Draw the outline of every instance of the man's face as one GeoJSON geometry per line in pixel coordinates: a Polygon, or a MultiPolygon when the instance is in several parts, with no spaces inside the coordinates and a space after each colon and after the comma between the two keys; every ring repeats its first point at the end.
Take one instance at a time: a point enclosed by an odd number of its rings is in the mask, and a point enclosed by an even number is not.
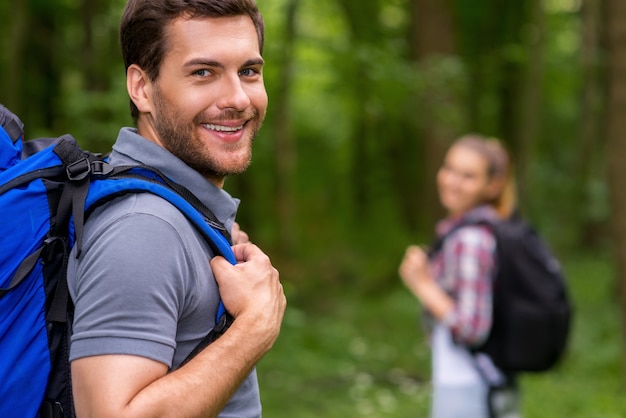
{"type": "Polygon", "coordinates": [[[188,19],[179,18],[171,23],[167,29],[166,51],[160,70],[158,79],[146,88],[148,100],[147,117],[140,116],[138,133],[162,146],[193,168],[220,186],[225,176],[243,172],[250,163],[252,142],[264,119],[268,100],[262,77],[263,62],[259,49],[257,34],[252,21],[248,16],[218,18],[188,19]]]}

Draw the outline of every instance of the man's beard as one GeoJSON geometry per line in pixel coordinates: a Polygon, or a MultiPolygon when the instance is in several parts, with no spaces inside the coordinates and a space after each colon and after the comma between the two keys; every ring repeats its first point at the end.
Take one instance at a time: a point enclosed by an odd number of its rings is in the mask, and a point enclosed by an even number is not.
{"type": "MultiPolygon", "coordinates": [[[[154,128],[161,142],[166,149],[197,172],[207,178],[221,179],[230,175],[242,173],[250,166],[252,143],[261,126],[258,110],[248,110],[244,112],[239,112],[232,110],[226,111],[216,117],[209,118],[212,123],[217,123],[221,120],[238,119],[244,118],[248,124],[254,124],[253,129],[245,144],[238,143],[230,145],[233,151],[239,150],[242,146],[247,148],[247,157],[238,166],[225,167],[223,163],[215,157],[198,136],[198,130],[201,124],[207,120],[201,120],[202,115],[198,115],[191,121],[187,121],[179,115],[174,106],[169,103],[157,89],[154,97],[157,116],[154,120],[154,128]]],[[[229,144],[224,144],[224,149],[228,149],[229,144]]]]}

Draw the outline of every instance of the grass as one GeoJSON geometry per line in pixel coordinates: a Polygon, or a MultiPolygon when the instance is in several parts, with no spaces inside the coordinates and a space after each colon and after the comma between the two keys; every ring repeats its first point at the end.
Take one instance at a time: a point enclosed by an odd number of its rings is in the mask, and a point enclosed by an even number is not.
{"type": "MultiPolygon", "coordinates": [[[[429,400],[429,352],[419,325],[417,303],[401,285],[390,291],[375,297],[336,295],[328,298],[316,308],[305,309],[290,305],[286,313],[282,332],[272,351],[257,365],[265,418],[308,418],[427,417],[429,400]]],[[[567,265],[571,291],[576,308],[576,315],[568,355],[557,369],[548,373],[524,376],[521,381],[523,397],[524,418],[616,418],[626,416],[626,391],[623,385],[621,357],[622,350],[618,309],[615,302],[611,268],[608,263],[597,259],[579,259],[567,265]]]]}
{"type": "Polygon", "coordinates": [[[596,260],[582,260],[571,264],[568,270],[572,296],[576,309],[576,315],[568,353],[560,368],[551,373],[534,376],[526,376],[524,381],[525,399],[525,413],[529,417],[553,416],[595,418],[616,418],[626,416],[626,406],[623,373],[625,369],[621,362],[623,349],[620,322],[620,313],[617,304],[614,277],[608,263],[596,260]],[[551,408],[552,415],[544,415],[547,407],[551,408]]]}

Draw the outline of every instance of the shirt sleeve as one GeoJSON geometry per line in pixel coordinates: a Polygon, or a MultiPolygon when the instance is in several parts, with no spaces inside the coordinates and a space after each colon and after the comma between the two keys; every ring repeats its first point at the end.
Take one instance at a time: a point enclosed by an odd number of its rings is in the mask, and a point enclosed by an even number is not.
{"type": "Polygon", "coordinates": [[[459,342],[470,345],[478,345],[486,339],[490,330],[492,322],[492,291],[491,286],[495,265],[495,247],[496,243],[493,234],[484,226],[471,226],[462,228],[447,242],[444,248],[444,263],[447,275],[451,275],[453,284],[452,295],[455,301],[455,309],[442,321],[451,329],[454,339],[459,342]]]}
{"type": "Polygon", "coordinates": [[[180,306],[184,304],[184,288],[189,285],[188,279],[190,275],[185,262],[187,258],[181,238],[175,229],[164,220],[149,214],[132,214],[119,218],[92,237],[75,266],[75,315],[71,349],[71,360],[82,357],[109,354],[137,355],[150,358],[170,366],[176,345],[176,332],[180,306]]]}

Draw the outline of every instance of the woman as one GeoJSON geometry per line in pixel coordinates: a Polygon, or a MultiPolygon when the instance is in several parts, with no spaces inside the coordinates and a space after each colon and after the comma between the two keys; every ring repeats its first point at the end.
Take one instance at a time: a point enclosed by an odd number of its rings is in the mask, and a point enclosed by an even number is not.
{"type": "Polygon", "coordinates": [[[498,402],[506,401],[507,407],[491,413],[495,417],[517,417],[517,393],[512,377],[503,375],[484,355],[479,362],[466,348],[479,345],[487,338],[492,322],[492,303],[491,280],[494,274],[496,244],[495,237],[487,226],[474,224],[458,227],[465,220],[493,219],[510,217],[515,205],[515,190],[508,153],[498,141],[468,134],[456,141],[448,151],[437,175],[437,185],[441,203],[447,212],[447,217],[437,224],[437,235],[441,237],[452,231],[439,251],[429,260],[427,253],[421,248],[413,245],[408,247],[399,269],[402,280],[421,302],[433,324],[431,330],[433,395],[431,417],[436,418],[485,418],[490,416],[489,398],[490,388],[498,385],[507,389],[498,392],[498,402]]]}

